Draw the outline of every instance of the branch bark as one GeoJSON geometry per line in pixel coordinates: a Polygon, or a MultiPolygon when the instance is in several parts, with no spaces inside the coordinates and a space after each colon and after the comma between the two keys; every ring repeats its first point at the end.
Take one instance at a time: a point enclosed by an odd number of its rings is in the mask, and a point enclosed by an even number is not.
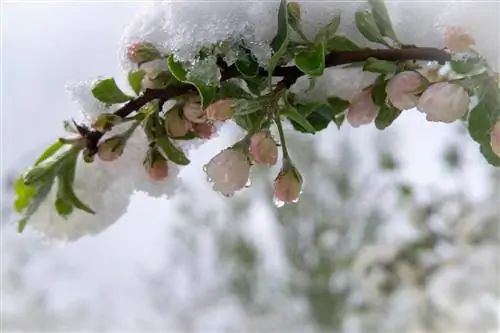
{"type": "MultiPolygon", "coordinates": [[[[407,61],[411,60],[430,61],[436,61],[442,64],[451,60],[451,55],[444,50],[435,48],[425,47],[410,47],[399,49],[365,49],[353,51],[331,52],[325,58],[325,67],[332,67],[365,61],[369,58],[375,58],[380,60],[393,61],[407,61]]],[[[186,85],[187,86],[173,86],[162,89],[148,89],[140,96],[132,100],[116,111],[115,114],[123,118],[136,111],[149,102],[156,99],[162,99],[167,100],[180,95],[195,91],[194,87],[186,85]]],[[[278,67],[273,71],[273,76],[278,77],[283,77],[282,83],[287,87],[291,87],[299,77],[305,75],[300,69],[294,66],[278,67]]],[[[97,152],[97,145],[104,133],[96,131],[90,131],[87,135],[87,147],[91,153],[97,152]]],[[[240,74],[235,65],[229,66],[222,64],[221,69],[221,81],[236,77],[240,74]]],[[[266,77],[269,73],[265,70],[260,68],[259,76],[266,77]]]]}

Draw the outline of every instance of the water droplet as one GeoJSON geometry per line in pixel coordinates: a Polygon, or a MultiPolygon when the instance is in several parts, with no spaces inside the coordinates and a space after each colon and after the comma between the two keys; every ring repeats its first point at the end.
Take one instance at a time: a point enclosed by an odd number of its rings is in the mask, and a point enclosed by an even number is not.
{"type": "Polygon", "coordinates": [[[280,200],[275,197],[273,197],[273,201],[274,205],[278,208],[280,208],[284,206],[285,202],[284,202],[280,200]]]}
{"type": "Polygon", "coordinates": [[[246,183],[245,186],[245,188],[249,188],[250,187],[252,183],[250,178],[249,178],[246,183]]]}
{"type": "Polygon", "coordinates": [[[205,173],[207,173],[208,169],[208,165],[206,163],[205,166],[204,164],[202,168],[205,173]]]}
{"type": "Polygon", "coordinates": [[[233,196],[235,194],[233,193],[222,193],[222,194],[224,197],[229,198],[233,196]]]}
{"type": "Polygon", "coordinates": [[[299,197],[296,198],[296,199],[291,202],[293,203],[297,203],[299,201],[299,197]]]}

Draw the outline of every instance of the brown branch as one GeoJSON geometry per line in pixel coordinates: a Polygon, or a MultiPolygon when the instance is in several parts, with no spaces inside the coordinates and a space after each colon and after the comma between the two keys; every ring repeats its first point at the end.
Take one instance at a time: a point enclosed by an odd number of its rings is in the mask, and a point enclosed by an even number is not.
{"type": "MultiPolygon", "coordinates": [[[[430,61],[436,61],[442,64],[451,60],[451,55],[445,51],[437,48],[421,47],[409,47],[400,49],[365,49],[353,51],[332,52],[325,57],[325,67],[332,67],[364,61],[370,58],[389,61],[407,61],[411,60],[430,61]]],[[[114,113],[123,118],[136,111],[149,102],[156,99],[162,99],[167,100],[180,95],[195,91],[193,87],[188,85],[184,86],[174,86],[163,89],[148,89],[139,97],[127,103],[121,108],[114,113]]],[[[278,67],[273,71],[273,76],[279,77],[283,77],[282,83],[287,87],[291,87],[299,77],[305,75],[300,69],[294,66],[287,67],[278,67]]],[[[97,145],[104,133],[96,131],[92,131],[87,134],[87,146],[91,153],[97,152],[97,145]]],[[[221,81],[239,76],[239,73],[235,65],[229,66],[221,63],[221,81]]],[[[258,76],[266,77],[268,73],[265,69],[260,69],[258,76]]]]}

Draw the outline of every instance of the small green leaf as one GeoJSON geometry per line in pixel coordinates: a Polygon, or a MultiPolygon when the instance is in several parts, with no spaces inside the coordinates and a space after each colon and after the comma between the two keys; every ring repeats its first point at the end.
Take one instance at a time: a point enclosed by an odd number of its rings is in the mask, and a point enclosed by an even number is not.
{"type": "Polygon", "coordinates": [[[340,14],[336,14],[333,20],[325,26],[320,29],[317,34],[315,38],[315,43],[324,45],[334,36],[338,29],[340,25],[341,20],[341,16],[340,14]]]}
{"type": "Polygon", "coordinates": [[[29,204],[26,209],[26,211],[23,215],[23,217],[18,223],[18,232],[21,233],[23,232],[28,222],[31,217],[38,209],[41,204],[47,197],[52,187],[53,183],[53,179],[50,181],[45,183],[37,188],[35,192],[31,198],[29,204]]]}
{"type": "Polygon", "coordinates": [[[320,76],[323,74],[325,65],[324,56],[324,48],[323,44],[316,44],[313,48],[302,51],[298,53],[295,57],[295,62],[297,67],[306,74],[313,76],[320,76]]]}
{"type": "Polygon", "coordinates": [[[199,82],[193,82],[187,79],[188,74],[180,62],[176,62],[173,55],[170,55],[167,61],[167,63],[169,70],[174,77],[176,79],[183,83],[191,84],[196,88],[200,96],[201,104],[203,108],[207,107],[213,100],[216,96],[217,86],[213,85],[207,85],[203,83],[199,82]]]}
{"type": "Polygon", "coordinates": [[[300,31],[301,30],[300,26],[301,12],[300,6],[298,3],[294,2],[290,2],[287,6],[288,14],[288,22],[291,27],[296,31],[300,31]]]}
{"type": "Polygon", "coordinates": [[[90,214],[95,214],[95,212],[89,207],[79,199],[74,191],[73,186],[76,168],[76,165],[78,157],[78,153],[76,153],[65,163],[64,168],[58,176],[58,180],[60,188],[60,192],[59,196],[65,201],[75,207],[90,214]]]}
{"type": "Polygon", "coordinates": [[[258,127],[259,127],[262,122],[262,117],[260,113],[255,112],[255,113],[248,114],[239,116],[234,116],[233,119],[236,123],[239,126],[245,130],[250,132],[251,131],[258,127]]]}
{"type": "Polygon", "coordinates": [[[378,43],[382,44],[387,45],[383,38],[383,37],[376,24],[372,13],[367,11],[358,11],[355,15],[355,20],[357,28],[362,35],[367,39],[372,42],[378,43]]]}
{"type": "Polygon", "coordinates": [[[340,114],[346,110],[349,107],[350,103],[349,101],[345,100],[335,96],[330,96],[332,97],[327,98],[328,105],[332,108],[334,116],[340,114]]]}
{"type": "Polygon", "coordinates": [[[372,86],[372,99],[374,103],[378,106],[382,106],[386,104],[386,86],[387,82],[384,75],[380,75],[375,81],[372,86]]]}
{"type": "Polygon", "coordinates": [[[245,78],[244,81],[245,81],[248,88],[251,93],[257,96],[260,96],[263,90],[266,88],[267,84],[267,78],[261,77],[256,77],[254,78],[245,78]]]}
{"type": "Polygon", "coordinates": [[[95,98],[102,102],[106,104],[112,104],[123,103],[128,101],[133,98],[125,94],[120,90],[115,81],[114,78],[109,78],[100,81],[94,85],[92,89],[92,93],[95,98]]]}
{"type": "Polygon", "coordinates": [[[32,197],[36,192],[36,188],[29,186],[25,185],[23,177],[19,177],[15,183],[14,187],[16,195],[16,199],[14,203],[14,207],[16,212],[20,213],[28,206],[30,201],[32,197]]]}
{"type": "Polygon", "coordinates": [[[395,33],[389,16],[385,5],[384,0],[369,0],[369,4],[371,5],[372,9],[373,16],[375,23],[382,35],[386,36],[397,42],[398,40],[395,33]]]}
{"type": "Polygon", "coordinates": [[[131,87],[136,94],[139,95],[142,89],[142,81],[145,75],[145,71],[143,70],[138,70],[134,71],[130,71],[128,75],[128,81],[131,87]]]}
{"type": "Polygon", "coordinates": [[[229,98],[236,98],[251,99],[252,95],[243,89],[240,84],[241,80],[233,78],[228,80],[222,81],[220,88],[218,92],[218,99],[229,98]]]}
{"type": "Polygon", "coordinates": [[[292,107],[288,107],[288,108],[281,111],[281,115],[285,116],[294,122],[298,124],[308,133],[314,134],[316,131],[315,129],[303,115],[297,111],[297,109],[292,107]]]}
{"type": "Polygon", "coordinates": [[[470,111],[468,121],[468,127],[471,137],[480,144],[489,141],[489,134],[496,122],[500,117],[500,93],[497,88],[495,82],[492,80],[481,85],[478,95],[479,101],[477,105],[470,111]]]}
{"type": "Polygon", "coordinates": [[[397,118],[401,114],[401,110],[398,109],[394,107],[385,104],[380,106],[379,112],[375,120],[375,125],[377,129],[382,130],[383,130],[391,125],[397,118]]]}
{"type": "Polygon", "coordinates": [[[73,207],[70,203],[66,201],[62,198],[57,198],[54,205],[59,216],[60,215],[62,217],[66,217],[70,215],[73,211],[73,207]]]}
{"type": "Polygon", "coordinates": [[[54,177],[56,169],[55,166],[57,165],[54,163],[47,163],[47,164],[35,166],[30,168],[24,173],[23,178],[25,185],[32,186],[39,185],[54,177]]]}
{"type": "Polygon", "coordinates": [[[381,60],[374,58],[368,58],[365,62],[364,67],[363,65],[363,70],[376,73],[389,74],[395,73],[398,69],[396,64],[393,62],[382,60],[381,60]]]}
{"type": "Polygon", "coordinates": [[[489,142],[485,142],[480,145],[480,151],[482,155],[486,158],[487,162],[493,166],[498,167],[500,167],[500,157],[496,155],[493,151],[489,142]]]}
{"type": "Polygon", "coordinates": [[[355,51],[360,49],[360,47],[352,41],[346,37],[342,36],[334,36],[327,40],[326,45],[326,53],[329,53],[333,51],[341,52],[344,51],[355,51]]]}
{"type": "Polygon", "coordinates": [[[238,58],[235,64],[238,70],[243,76],[248,77],[255,77],[258,75],[259,71],[259,65],[255,57],[247,50],[244,51],[238,58]]]}
{"type": "Polygon", "coordinates": [[[480,74],[486,70],[485,66],[484,65],[480,60],[475,59],[473,60],[454,60],[450,61],[450,65],[453,71],[457,73],[458,74],[464,74],[475,75],[480,74]]]}
{"type": "Polygon", "coordinates": [[[241,99],[236,102],[235,109],[235,115],[237,116],[241,116],[251,114],[259,111],[262,110],[262,105],[256,100],[249,100],[241,99]]]}
{"type": "Polygon", "coordinates": [[[64,143],[60,140],[59,140],[53,144],[44,151],[36,161],[34,165],[36,166],[47,159],[53,156],[58,150],[64,146],[64,143]]]}
{"type": "Polygon", "coordinates": [[[281,58],[286,52],[287,47],[289,39],[288,22],[288,16],[287,5],[286,0],[281,0],[278,15],[278,28],[277,35],[272,39],[271,46],[274,52],[268,63],[269,81],[271,78],[274,70],[279,63],[281,58]]]}
{"type": "Polygon", "coordinates": [[[179,165],[187,165],[191,162],[186,156],[183,151],[178,148],[165,136],[157,138],[157,143],[159,147],[163,152],[168,159],[173,162],[179,165]]]}

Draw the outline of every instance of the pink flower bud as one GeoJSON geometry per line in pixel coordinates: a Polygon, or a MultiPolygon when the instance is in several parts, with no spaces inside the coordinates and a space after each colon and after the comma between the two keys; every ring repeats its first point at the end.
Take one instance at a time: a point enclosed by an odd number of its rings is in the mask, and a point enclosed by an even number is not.
{"type": "Polygon", "coordinates": [[[298,171],[295,167],[291,167],[286,170],[282,169],[274,181],[273,187],[274,189],[274,197],[276,201],[285,203],[289,203],[296,202],[301,194],[302,188],[302,177],[298,171]]]}
{"type": "Polygon", "coordinates": [[[211,125],[204,123],[195,123],[193,124],[192,125],[192,131],[201,138],[208,139],[214,134],[214,127],[211,125]]]}
{"type": "Polygon", "coordinates": [[[347,119],[350,125],[356,128],[362,125],[369,124],[377,117],[379,108],[374,104],[371,93],[371,87],[362,91],[356,96],[353,99],[349,108],[347,112],[347,119]]]}
{"type": "Polygon", "coordinates": [[[127,47],[127,58],[132,62],[138,64],[150,61],[161,57],[160,52],[154,47],[152,43],[146,42],[134,42],[127,47]]]}
{"type": "Polygon", "coordinates": [[[252,161],[257,164],[269,166],[275,165],[277,161],[278,151],[277,145],[269,133],[265,132],[258,132],[252,136],[249,151],[252,161]]]}
{"type": "Polygon", "coordinates": [[[119,158],[123,153],[125,146],[125,141],[121,136],[117,136],[108,139],[99,144],[97,154],[101,160],[107,162],[115,160],[119,158]]]}
{"type": "Polygon", "coordinates": [[[228,99],[224,99],[215,102],[209,105],[205,110],[206,114],[208,120],[215,121],[224,121],[230,119],[234,114],[235,110],[234,105],[234,101],[228,99]]]}
{"type": "Polygon", "coordinates": [[[474,38],[467,33],[465,31],[462,27],[450,27],[445,30],[444,37],[445,45],[451,52],[456,53],[465,52],[469,51],[471,47],[475,44],[474,38]]]}
{"type": "Polygon", "coordinates": [[[165,118],[164,125],[165,123],[165,129],[168,135],[172,137],[180,137],[185,136],[190,128],[190,124],[184,119],[180,116],[180,111],[178,108],[174,108],[166,113],[165,118]]]}
{"type": "Polygon", "coordinates": [[[490,133],[490,144],[493,151],[499,158],[500,156],[500,120],[498,120],[495,124],[491,132],[490,133]]]}
{"type": "Polygon", "coordinates": [[[207,165],[205,165],[205,171],[210,182],[213,182],[213,190],[222,193],[223,195],[230,196],[235,192],[245,187],[249,179],[251,166],[247,156],[240,149],[227,148],[211,159],[207,165]]]}
{"type": "Polygon", "coordinates": [[[420,98],[417,104],[417,109],[422,112],[427,114],[426,120],[438,122],[451,123],[455,121],[466,114],[469,106],[469,97],[464,88],[458,85],[445,82],[433,84],[427,88],[420,98]]]}
{"type": "Polygon", "coordinates": [[[393,106],[400,110],[405,110],[410,109],[416,106],[418,101],[418,94],[422,92],[425,86],[424,78],[418,73],[413,71],[405,71],[396,75],[388,81],[386,88],[387,97],[393,106]]]}
{"type": "Polygon", "coordinates": [[[168,177],[168,165],[167,161],[163,158],[158,158],[152,162],[148,165],[147,163],[146,168],[146,170],[148,175],[151,180],[155,181],[159,181],[164,179],[168,177]]]}
{"type": "Polygon", "coordinates": [[[184,106],[183,111],[184,117],[188,120],[193,123],[202,123],[206,122],[206,117],[199,103],[189,102],[184,106]]]}

